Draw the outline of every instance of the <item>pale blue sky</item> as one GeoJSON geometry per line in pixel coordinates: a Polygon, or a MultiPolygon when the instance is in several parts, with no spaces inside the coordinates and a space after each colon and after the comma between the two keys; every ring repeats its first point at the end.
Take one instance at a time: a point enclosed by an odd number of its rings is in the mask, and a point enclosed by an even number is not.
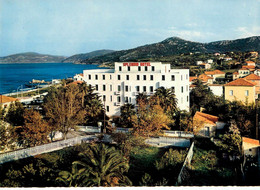
{"type": "Polygon", "coordinates": [[[169,0],[0,0],[0,56],[23,52],[36,52],[48,54],[69,56],[75,54],[88,52],[101,49],[108,49],[117,50],[133,48],[142,45],[158,42],[173,36],[177,36],[188,40],[202,42],[209,42],[213,41],[235,39],[257,35],[260,35],[260,0],[169,0]]]}

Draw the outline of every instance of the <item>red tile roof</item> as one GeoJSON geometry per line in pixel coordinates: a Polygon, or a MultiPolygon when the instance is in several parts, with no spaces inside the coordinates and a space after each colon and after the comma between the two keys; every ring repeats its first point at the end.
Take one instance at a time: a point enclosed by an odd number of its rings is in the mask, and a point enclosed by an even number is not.
{"type": "Polygon", "coordinates": [[[205,113],[199,112],[197,111],[194,116],[193,118],[196,120],[198,120],[206,123],[213,124],[213,125],[217,123],[215,122],[217,122],[219,118],[216,116],[210,115],[205,113]]]}
{"type": "Polygon", "coordinates": [[[205,75],[207,74],[202,74],[200,75],[199,75],[198,79],[202,80],[202,81],[206,82],[210,79],[214,79],[212,77],[205,75]]]}
{"type": "Polygon", "coordinates": [[[189,77],[189,80],[190,82],[198,78],[195,76],[191,76],[193,77],[189,77]]]}
{"type": "Polygon", "coordinates": [[[247,75],[249,76],[244,77],[244,79],[249,80],[260,80],[260,76],[256,75],[252,73],[253,74],[247,75]]]}
{"type": "Polygon", "coordinates": [[[256,62],[251,61],[247,61],[244,63],[248,63],[246,64],[250,63],[248,64],[253,63],[254,64],[256,62]]]}
{"type": "Polygon", "coordinates": [[[252,144],[257,145],[259,145],[260,146],[259,140],[249,138],[245,137],[242,137],[243,142],[252,144]]]}
{"type": "Polygon", "coordinates": [[[243,64],[242,68],[253,69],[255,69],[255,66],[251,65],[252,66],[244,65],[243,64]]]}
{"type": "Polygon", "coordinates": [[[240,68],[242,69],[238,69],[241,70],[250,70],[247,68],[240,68]]]}
{"type": "Polygon", "coordinates": [[[79,75],[83,77],[83,74],[79,74],[79,75]]]}
{"type": "Polygon", "coordinates": [[[256,83],[249,81],[243,78],[238,78],[240,79],[237,79],[226,84],[223,86],[255,86],[256,84],[256,83]]]}
{"type": "Polygon", "coordinates": [[[17,100],[19,100],[15,98],[2,95],[0,95],[0,103],[4,103],[13,102],[17,100]]]}
{"type": "Polygon", "coordinates": [[[219,70],[216,70],[212,71],[206,71],[205,74],[208,75],[222,74],[225,74],[225,72],[219,70]]]}

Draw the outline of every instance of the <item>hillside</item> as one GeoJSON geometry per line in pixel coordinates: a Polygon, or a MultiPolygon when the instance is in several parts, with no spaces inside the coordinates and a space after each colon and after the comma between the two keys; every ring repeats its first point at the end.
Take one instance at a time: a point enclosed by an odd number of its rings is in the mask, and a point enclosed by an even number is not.
{"type": "Polygon", "coordinates": [[[83,60],[91,58],[98,56],[100,56],[110,53],[115,52],[112,50],[96,50],[98,51],[94,51],[87,53],[81,54],[77,54],[69,57],[63,60],[62,62],[68,62],[77,63],[83,60]]]}
{"type": "Polygon", "coordinates": [[[243,39],[220,41],[208,43],[202,43],[189,41],[176,37],[169,38],[161,42],[142,46],[135,48],[127,50],[117,51],[104,55],[86,59],[80,62],[90,64],[95,63],[99,63],[99,64],[108,62],[123,61],[136,61],[155,60],[159,61],[166,57],[180,54],[191,53],[210,53],[219,52],[221,53],[235,51],[233,52],[239,51],[243,52],[248,51],[260,51],[260,36],[255,36],[253,37],[245,38],[243,39]]]}
{"type": "Polygon", "coordinates": [[[23,53],[15,54],[3,57],[0,57],[0,63],[45,63],[60,62],[66,58],[67,57],[61,56],[48,55],[31,52],[26,52],[28,53],[23,53]]]}

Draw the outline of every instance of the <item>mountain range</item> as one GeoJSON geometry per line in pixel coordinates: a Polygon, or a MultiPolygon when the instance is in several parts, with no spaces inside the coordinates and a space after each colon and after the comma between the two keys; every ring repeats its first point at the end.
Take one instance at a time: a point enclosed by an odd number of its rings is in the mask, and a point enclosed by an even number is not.
{"type": "Polygon", "coordinates": [[[235,52],[260,51],[260,36],[254,36],[252,37],[234,40],[229,40],[219,41],[207,43],[202,43],[189,41],[176,37],[172,37],[165,40],[161,42],[142,46],[135,48],[127,50],[117,51],[104,55],[86,59],[81,61],[81,63],[91,64],[92,63],[102,63],[120,61],[143,61],[153,59],[159,60],[164,57],[180,54],[191,53],[213,53],[217,52],[221,53],[234,51],[235,52]]]}
{"type": "Polygon", "coordinates": [[[60,56],[46,55],[35,53],[30,52],[11,55],[3,57],[0,57],[0,63],[33,63],[56,62],[69,62],[87,64],[96,64],[109,63],[119,61],[132,61],[159,60],[165,57],[181,54],[192,53],[213,53],[217,52],[221,53],[228,52],[237,52],[260,51],[260,36],[255,36],[246,38],[234,40],[226,40],[207,43],[202,43],[190,41],[175,37],[168,38],[160,42],[141,46],[131,49],[118,51],[108,50],[99,50],[83,54],[78,54],[68,57],[60,56]]]}

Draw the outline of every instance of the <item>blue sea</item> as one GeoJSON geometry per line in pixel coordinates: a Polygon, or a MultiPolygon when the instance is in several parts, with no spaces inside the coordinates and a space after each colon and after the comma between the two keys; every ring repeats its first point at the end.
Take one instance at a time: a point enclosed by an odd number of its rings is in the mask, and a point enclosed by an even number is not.
{"type": "Polygon", "coordinates": [[[23,84],[27,83],[33,79],[49,81],[53,79],[64,79],[69,77],[73,77],[76,74],[83,73],[83,70],[90,69],[101,69],[96,65],[88,65],[68,63],[10,63],[6,64],[0,64],[0,94],[15,92],[19,86],[23,85],[23,88],[27,88],[23,84]]]}

